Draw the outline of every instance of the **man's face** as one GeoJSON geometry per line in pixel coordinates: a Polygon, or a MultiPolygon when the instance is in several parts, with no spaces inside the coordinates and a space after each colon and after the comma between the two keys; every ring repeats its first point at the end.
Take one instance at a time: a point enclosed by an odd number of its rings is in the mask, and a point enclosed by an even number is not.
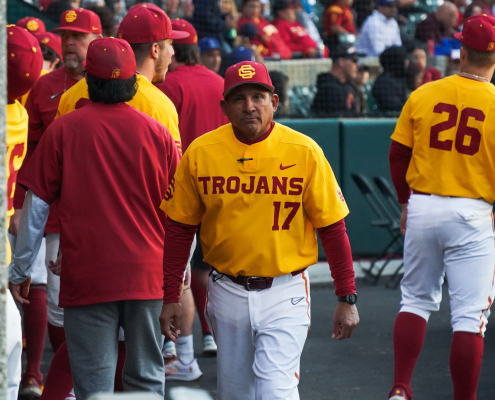
{"type": "Polygon", "coordinates": [[[158,57],[155,64],[155,73],[152,82],[155,83],[160,83],[164,81],[166,73],[171,62],[172,56],[175,54],[172,43],[172,39],[167,39],[162,42],[162,48],[157,42],[158,57]]]}
{"type": "Polygon", "coordinates": [[[386,5],[381,7],[379,7],[379,11],[388,19],[393,18],[397,13],[397,6],[396,2],[391,2],[386,5]]]}
{"type": "Polygon", "coordinates": [[[166,0],[165,4],[166,10],[167,15],[171,16],[169,15],[176,13],[178,8],[179,2],[179,0],[166,0]]]}
{"type": "Polygon", "coordinates": [[[341,59],[343,64],[343,68],[345,72],[346,78],[348,80],[353,80],[357,77],[358,71],[358,60],[356,56],[355,58],[347,59],[341,59]]]}
{"type": "Polygon", "coordinates": [[[287,8],[283,10],[280,10],[278,13],[279,18],[288,22],[291,23],[296,21],[296,13],[294,9],[295,8],[287,8]]]}
{"type": "Polygon", "coordinates": [[[426,68],[427,63],[427,59],[426,52],[422,49],[414,49],[412,53],[413,62],[421,66],[421,68],[426,68]]]}
{"type": "Polygon", "coordinates": [[[212,49],[201,54],[201,61],[204,66],[209,69],[215,72],[218,72],[220,68],[221,62],[221,53],[219,49],[212,49]]]}
{"type": "Polygon", "coordinates": [[[368,71],[364,70],[365,71],[358,72],[356,79],[354,81],[357,86],[361,86],[365,85],[368,81],[370,76],[368,71]]]}
{"type": "Polygon", "coordinates": [[[260,16],[261,10],[261,3],[257,0],[252,0],[247,3],[244,7],[242,11],[243,16],[250,19],[258,18],[260,16]]]}
{"type": "Polygon", "coordinates": [[[77,70],[83,70],[82,63],[86,58],[87,51],[89,44],[100,36],[92,33],[83,33],[65,30],[61,32],[62,53],[64,64],[68,69],[77,70]]]}
{"type": "Polygon", "coordinates": [[[234,89],[229,95],[227,100],[222,100],[221,104],[222,110],[234,127],[234,131],[241,132],[243,137],[249,140],[254,140],[259,137],[260,133],[268,130],[273,119],[273,115],[278,105],[278,96],[270,94],[267,90],[260,86],[255,84],[244,84],[234,89]]]}

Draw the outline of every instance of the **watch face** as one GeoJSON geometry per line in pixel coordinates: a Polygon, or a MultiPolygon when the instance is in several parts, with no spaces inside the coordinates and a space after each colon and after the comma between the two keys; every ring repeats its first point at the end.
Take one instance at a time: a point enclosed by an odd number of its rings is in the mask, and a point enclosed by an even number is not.
{"type": "Polygon", "coordinates": [[[348,298],[348,303],[352,305],[356,304],[357,300],[357,294],[352,294],[347,296],[348,298]]]}

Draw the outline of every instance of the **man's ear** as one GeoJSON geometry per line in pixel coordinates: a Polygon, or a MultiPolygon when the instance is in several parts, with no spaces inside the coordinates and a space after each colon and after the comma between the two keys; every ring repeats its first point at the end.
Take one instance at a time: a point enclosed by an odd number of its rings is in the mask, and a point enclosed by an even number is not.
{"type": "Polygon", "coordinates": [[[227,111],[227,103],[223,98],[220,102],[220,106],[224,115],[227,116],[228,116],[227,111]]]}
{"type": "Polygon", "coordinates": [[[155,60],[158,59],[159,55],[159,51],[160,49],[158,43],[153,43],[151,47],[150,48],[150,54],[149,54],[151,58],[155,60]]]}
{"type": "Polygon", "coordinates": [[[277,109],[279,104],[279,98],[277,94],[273,94],[271,97],[271,102],[273,107],[274,113],[277,109]]]}

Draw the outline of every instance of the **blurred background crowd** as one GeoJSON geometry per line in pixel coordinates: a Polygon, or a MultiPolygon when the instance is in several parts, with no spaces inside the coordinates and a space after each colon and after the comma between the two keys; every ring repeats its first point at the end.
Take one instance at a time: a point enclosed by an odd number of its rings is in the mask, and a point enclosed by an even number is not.
{"type": "MultiPolygon", "coordinates": [[[[463,21],[473,14],[493,14],[493,0],[378,0],[154,0],[170,17],[186,19],[194,25],[198,34],[201,63],[222,76],[229,65],[246,60],[263,62],[267,65],[282,105],[276,113],[278,118],[397,117],[410,93],[421,85],[458,72],[460,42],[453,38],[454,34],[462,29],[463,21]]],[[[13,2],[27,4],[40,19],[57,24],[62,13],[69,9],[82,7],[93,10],[100,16],[105,36],[114,36],[127,9],[142,0],[8,0],[13,2]]]]}

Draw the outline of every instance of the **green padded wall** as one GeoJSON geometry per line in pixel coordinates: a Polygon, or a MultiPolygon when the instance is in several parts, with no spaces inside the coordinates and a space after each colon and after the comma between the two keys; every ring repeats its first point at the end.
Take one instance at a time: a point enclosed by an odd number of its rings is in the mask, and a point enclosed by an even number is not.
{"type": "MultiPolygon", "coordinates": [[[[340,184],[341,180],[340,175],[340,166],[341,162],[340,151],[340,124],[338,120],[324,119],[303,119],[299,120],[290,120],[276,121],[310,137],[318,143],[323,150],[326,157],[328,159],[336,177],[340,184]]],[[[319,252],[319,258],[324,259],[326,258],[318,238],[319,252]]]]}
{"type": "Polygon", "coordinates": [[[395,129],[396,119],[369,119],[365,120],[341,120],[342,172],[342,181],[341,186],[351,213],[346,219],[347,230],[350,240],[353,254],[362,256],[371,255],[377,255],[390,239],[389,234],[382,228],[371,227],[369,223],[371,219],[375,218],[370,207],[361,194],[351,177],[351,173],[361,173],[371,178],[378,176],[383,176],[390,180],[390,173],[388,159],[389,148],[391,141],[390,137],[395,129]]]}
{"type": "Polygon", "coordinates": [[[57,22],[53,21],[35,7],[22,1],[16,0],[7,0],[7,18],[8,24],[15,24],[18,20],[27,16],[35,17],[43,20],[48,31],[59,26],[57,22]]]}

